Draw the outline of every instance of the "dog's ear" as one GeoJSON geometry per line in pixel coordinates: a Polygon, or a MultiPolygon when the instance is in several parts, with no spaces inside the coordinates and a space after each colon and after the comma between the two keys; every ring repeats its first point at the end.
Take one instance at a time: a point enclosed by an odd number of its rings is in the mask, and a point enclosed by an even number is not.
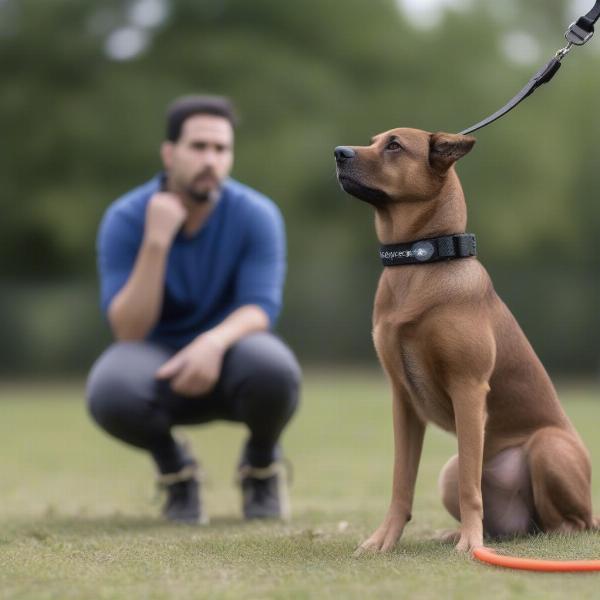
{"type": "Polygon", "coordinates": [[[429,155],[429,161],[433,169],[440,173],[444,173],[459,159],[468,153],[472,148],[477,140],[473,137],[459,134],[453,134],[441,132],[431,134],[430,138],[429,155]]]}

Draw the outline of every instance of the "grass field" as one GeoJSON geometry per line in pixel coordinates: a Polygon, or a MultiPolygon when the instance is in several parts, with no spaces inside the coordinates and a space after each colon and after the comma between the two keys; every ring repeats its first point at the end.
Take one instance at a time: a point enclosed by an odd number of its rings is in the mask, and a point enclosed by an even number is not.
{"type": "MultiPolygon", "coordinates": [[[[600,574],[575,575],[510,572],[480,565],[431,539],[436,530],[454,526],[440,504],[436,488],[437,473],[455,448],[455,439],[433,428],[428,429],[415,498],[414,517],[395,553],[352,559],[352,550],[380,522],[389,498],[392,450],[390,404],[384,378],[375,372],[343,371],[307,374],[302,407],[283,443],[295,469],[292,495],[294,518],[289,524],[244,523],[240,520],[239,495],[233,484],[233,470],[243,435],[241,428],[222,424],[186,429],[207,472],[205,502],[213,522],[207,527],[171,526],[157,519],[160,505],[154,497],[152,465],[144,455],[111,440],[90,424],[84,409],[81,384],[0,385],[0,597],[36,599],[229,598],[363,599],[368,598],[570,598],[578,600],[600,596],[600,574]]],[[[568,558],[600,557],[600,535],[588,534],[576,537],[542,536],[497,545],[510,552],[530,556],[568,558]]],[[[565,405],[590,450],[594,465],[600,465],[600,389],[572,386],[560,391],[565,405]]],[[[600,485],[594,480],[594,502],[600,514],[600,485]]]]}

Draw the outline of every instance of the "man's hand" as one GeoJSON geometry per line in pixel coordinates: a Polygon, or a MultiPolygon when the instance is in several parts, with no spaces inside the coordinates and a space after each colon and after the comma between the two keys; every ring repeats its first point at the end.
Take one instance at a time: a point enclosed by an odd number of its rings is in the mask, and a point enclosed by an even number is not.
{"type": "Polygon", "coordinates": [[[157,379],[169,379],[172,390],[182,395],[191,397],[205,394],[212,390],[218,380],[226,347],[217,336],[209,332],[199,336],[160,367],[156,373],[157,379]]]}
{"type": "Polygon", "coordinates": [[[169,247],[177,232],[184,222],[187,216],[187,211],[180,198],[175,194],[168,192],[158,192],[151,197],[146,210],[145,236],[149,242],[158,244],[163,247],[169,247]]]}

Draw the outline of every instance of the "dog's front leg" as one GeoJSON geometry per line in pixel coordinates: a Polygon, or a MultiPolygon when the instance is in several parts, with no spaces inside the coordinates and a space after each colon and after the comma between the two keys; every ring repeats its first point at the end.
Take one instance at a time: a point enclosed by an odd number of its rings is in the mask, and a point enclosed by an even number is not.
{"type": "Polygon", "coordinates": [[[451,394],[455,415],[456,430],[458,442],[459,484],[459,501],[461,521],[461,534],[456,549],[462,552],[471,551],[476,548],[483,545],[483,507],[481,487],[485,422],[486,412],[486,398],[489,388],[487,382],[463,382],[454,385],[451,394]]]}
{"type": "Polygon", "coordinates": [[[417,472],[422,449],[425,425],[417,416],[405,397],[402,391],[394,389],[393,400],[394,452],[394,465],[392,495],[389,509],[383,522],[371,536],[360,545],[354,555],[359,555],[367,551],[378,552],[385,552],[392,549],[401,536],[406,523],[410,520],[417,472]]]}

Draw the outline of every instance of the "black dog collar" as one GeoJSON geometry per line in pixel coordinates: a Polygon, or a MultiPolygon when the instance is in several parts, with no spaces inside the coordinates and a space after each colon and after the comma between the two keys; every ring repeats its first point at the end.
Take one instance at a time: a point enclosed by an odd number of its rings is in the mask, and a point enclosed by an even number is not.
{"type": "Polygon", "coordinates": [[[465,233],[420,240],[407,243],[382,245],[379,252],[383,266],[394,266],[412,264],[420,264],[458,258],[465,258],[476,256],[476,239],[474,234],[465,233]]]}

